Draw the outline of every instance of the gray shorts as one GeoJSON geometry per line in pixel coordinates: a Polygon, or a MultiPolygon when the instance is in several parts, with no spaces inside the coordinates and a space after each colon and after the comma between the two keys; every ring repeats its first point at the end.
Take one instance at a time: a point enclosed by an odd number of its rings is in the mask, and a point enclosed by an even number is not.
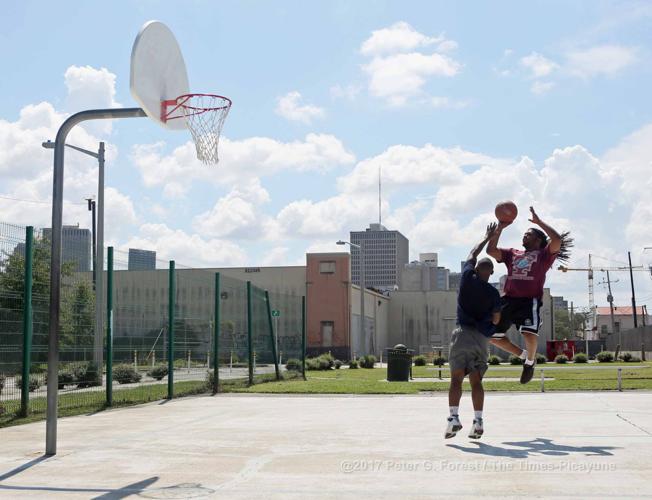
{"type": "Polygon", "coordinates": [[[475,328],[467,326],[459,326],[452,332],[449,359],[449,366],[451,371],[458,370],[464,370],[465,376],[477,370],[482,377],[487,370],[488,346],[489,339],[483,335],[475,328]]]}

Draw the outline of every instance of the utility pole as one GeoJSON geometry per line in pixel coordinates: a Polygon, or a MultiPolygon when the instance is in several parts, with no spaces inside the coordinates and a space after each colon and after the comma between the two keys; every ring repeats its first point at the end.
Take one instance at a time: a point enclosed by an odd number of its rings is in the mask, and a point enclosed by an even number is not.
{"type": "Polygon", "coordinates": [[[632,302],[632,308],[633,314],[634,328],[637,328],[638,324],[637,319],[636,305],[634,285],[632,268],[631,257],[631,252],[628,251],[628,255],[629,267],[632,296],[631,300],[632,302]]]}
{"type": "MultiPolygon", "coordinates": [[[[612,334],[615,333],[615,323],[614,314],[613,297],[611,289],[611,282],[609,272],[607,269],[606,273],[607,277],[608,293],[607,299],[609,303],[610,307],[611,330],[612,334]]],[[[619,329],[619,344],[621,344],[621,334],[619,329]]]]}
{"type": "Polygon", "coordinates": [[[97,249],[96,245],[97,241],[96,234],[96,202],[91,198],[87,198],[86,200],[88,204],[88,210],[91,211],[92,219],[92,271],[93,289],[96,290],[97,266],[97,249]]]}
{"type": "Polygon", "coordinates": [[[570,337],[574,337],[575,328],[574,325],[574,305],[572,300],[571,302],[571,308],[569,325],[570,327],[570,337]]]}

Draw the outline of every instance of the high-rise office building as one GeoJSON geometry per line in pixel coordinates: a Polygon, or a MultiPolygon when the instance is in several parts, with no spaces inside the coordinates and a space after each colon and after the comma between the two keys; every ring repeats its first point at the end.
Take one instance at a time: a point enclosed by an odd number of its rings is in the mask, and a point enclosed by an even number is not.
{"type": "MultiPolygon", "coordinates": [[[[400,287],[401,271],[409,258],[409,240],[397,230],[389,230],[380,224],[374,223],[364,231],[350,231],[350,241],[354,244],[362,246],[364,253],[365,275],[365,286],[383,290],[392,290],[396,287],[400,287]]],[[[360,253],[358,249],[351,247],[352,266],[352,283],[360,285],[360,253]]]]}
{"type": "Polygon", "coordinates": [[[141,270],[156,270],[156,252],[147,250],[129,248],[128,257],[128,270],[132,271],[141,270]]]}
{"type": "MultiPolygon", "coordinates": [[[[90,229],[81,228],[77,225],[64,225],[62,228],[62,260],[63,264],[72,262],[74,265],[72,270],[75,272],[87,272],[91,270],[92,246],[92,237],[90,229]]],[[[43,228],[43,234],[44,238],[51,241],[51,237],[52,233],[51,228],[43,228]]]]}

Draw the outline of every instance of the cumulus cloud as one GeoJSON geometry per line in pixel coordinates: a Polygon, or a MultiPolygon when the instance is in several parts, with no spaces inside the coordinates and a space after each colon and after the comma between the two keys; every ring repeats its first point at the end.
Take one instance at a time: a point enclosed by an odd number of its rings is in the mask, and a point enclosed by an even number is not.
{"type": "Polygon", "coordinates": [[[191,234],[179,229],[173,229],[164,224],[152,224],[148,223],[141,226],[139,230],[139,235],[128,240],[121,248],[125,249],[134,248],[156,249],[158,259],[168,260],[175,259],[181,266],[198,267],[242,266],[247,264],[247,256],[243,249],[231,241],[212,238],[206,240],[197,234],[191,234]]]}
{"type": "Polygon", "coordinates": [[[568,70],[572,75],[584,78],[589,78],[597,76],[613,76],[636,62],[638,58],[636,48],[619,45],[602,45],[580,50],[571,51],[566,54],[567,60],[566,66],[568,70]]]}
{"type": "Polygon", "coordinates": [[[270,236],[274,234],[273,228],[274,224],[272,218],[261,211],[260,207],[271,200],[268,191],[262,187],[258,178],[249,179],[247,186],[236,186],[226,195],[220,198],[210,210],[196,216],[193,221],[193,228],[197,231],[210,237],[248,239],[263,238],[266,234],[270,236]]]}
{"type": "Polygon", "coordinates": [[[360,51],[363,55],[370,56],[375,56],[398,52],[407,52],[422,48],[431,47],[435,46],[441,51],[451,50],[457,47],[456,42],[447,39],[442,35],[435,37],[431,37],[418,32],[411,25],[404,21],[400,21],[388,27],[373,31],[370,37],[362,43],[360,51]]]}
{"type": "Polygon", "coordinates": [[[530,89],[533,94],[538,95],[542,95],[554,88],[555,84],[554,82],[544,81],[534,81],[530,89]]]}
{"type": "Polygon", "coordinates": [[[399,22],[389,27],[374,31],[362,45],[360,51],[363,55],[371,57],[370,61],[362,66],[369,79],[368,87],[371,95],[383,99],[391,106],[404,106],[412,97],[425,95],[424,87],[431,77],[452,77],[458,74],[462,65],[447,54],[458,46],[455,41],[445,39],[443,36],[431,37],[418,32],[406,22],[399,22]]]}
{"type": "Polygon", "coordinates": [[[248,175],[258,177],[269,176],[284,170],[325,172],[341,165],[348,165],[355,161],[354,155],[347,150],[339,139],[331,135],[310,133],[302,140],[283,142],[264,137],[253,137],[241,140],[231,140],[222,137],[220,144],[220,162],[217,168],[208,168],[196,159],[193,142],[188,142],[174,149],[171,154],[165,154],[165,144],[161,142],[134,146],[131,159],[140,171],[145,185],[149,187],[162,186],[166,196],[172,198],[185,196],[194,181],[210,182],[218,184],[236,184],[242,177],[242,172],[246,171],[248,175]]]}
{"type": "Polygon", "coordinates": [[[277,99],[276,113],[281,116],[291,121],[298,121],[309,125],[313,119],[324,118],[325,112],[323,108],[309,104],[303,104],[303,99],[301,95],[298,91],[292,91],[287,94],[277,99]]]}
{"type": "Polygon", "coordinates": [[[542,55],[534,52],[520,59],[521,65],[531,72],[531,76],[534,78],[538,78],[550,75],[554,71],[559,68],[558,64],[542,55]]]}

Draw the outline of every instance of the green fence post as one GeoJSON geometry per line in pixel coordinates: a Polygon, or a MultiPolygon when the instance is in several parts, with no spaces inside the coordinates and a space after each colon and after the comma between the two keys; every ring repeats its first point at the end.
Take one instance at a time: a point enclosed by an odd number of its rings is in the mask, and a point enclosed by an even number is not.
{"type": "Polygon", "coordinates": [[[114,247],[108,247],[107,258],[107,316],[106,339],[106,357],[107,361],[106,368],[106,402],[107,406],[112,406],[113,398],[112,399],[113,372],[113,278],[114,256],[114,247]]]}
{"type": "Polygon", "coordinates": [[[32,302],[33,266],[33,226],[27,226],[26,231],[25,258],[24,279],[23,310],[23,350],[21,400],[21,416],[26,417],[29,411],[29,387],[32,335],[33,331],[32,302]]]}
{"type": "Polygon", "coordinates": [[[176,295],[175,290],[175,261],[171,260],[169,263],[169,272],[168,323],[168,399],[172,399],[174,394],[174,323],[176,295]]]}
{"type": "Polygon", "coordinates": [[[306,300],[305,296],[302,296],[302,307],[301,311],[302,315],[302,372],[304,380],[307,380],[306,375],[306,300]]]}
{"type": "Polygon", "coordinates": [[[251,282],[247,280],[246,284],[247,302],[247,328],[248,350],[248,371],[249,385],[253,384],[254,378],[253,361],[252,316],[252,307],[251,286],[251,282]]]}
{"type": "Polygon", "coordinates": [[[220,322],[220,274],[218,271],[215,275],[215,280],[214,293],[215,297],[214,302],[214,315],[213,348],[213,366],[214,370],[213,385],[213,394],[216,394],[219,390],[219,344],[220,322]]]}
{"type": "MultiPolygon", "coordinates": [[[[269,294],[267,290],[265,290],[265,295],[267,311],[268,322],[270,335],[270,339],[272,347],[272,351],[274,360],[276,379],[280,381],[280,376],[278,358],[276,350],[276,345],[272,318],[271,311],[271,307],[270,303],[269,294]]],[[[278,335],[278,332],[275,333],[278,335]]]]}

